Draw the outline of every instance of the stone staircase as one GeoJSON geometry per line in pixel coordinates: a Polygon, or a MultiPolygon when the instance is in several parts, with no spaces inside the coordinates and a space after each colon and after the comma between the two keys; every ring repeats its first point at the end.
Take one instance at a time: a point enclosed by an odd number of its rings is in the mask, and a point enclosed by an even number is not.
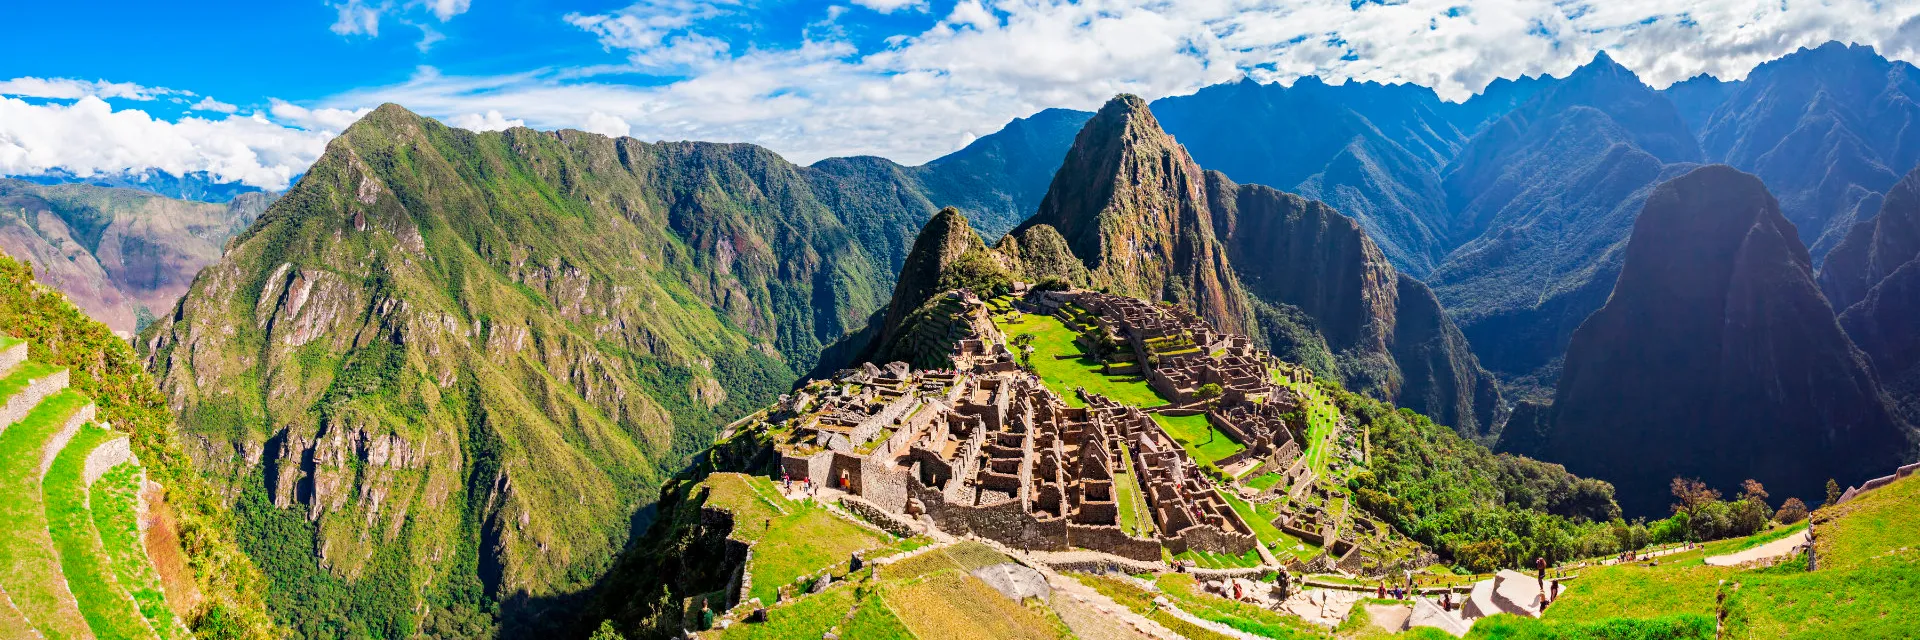
{"type": "Polygon", "coordinates": [[[69,371],[29,359],[25,342],[0,333],[0,449],[0,640],[35,638],[49,639],[128,638],[167,640],[192,637],[183,621],[168,608],[158,575],[146,554],[141,528],[145,474],[130,449],[127,436],[96,423],[96,407],[87,396],[68,387],[69,371]]]}

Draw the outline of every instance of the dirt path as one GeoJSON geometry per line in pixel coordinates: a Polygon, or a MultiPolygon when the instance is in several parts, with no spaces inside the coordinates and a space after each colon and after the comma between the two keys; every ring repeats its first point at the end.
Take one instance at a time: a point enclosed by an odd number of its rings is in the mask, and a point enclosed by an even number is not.
{"type": "Polygon", "coordinates": [[[1406,628],[1408,619],[1412,616],[1412,607],[1405,605],[1364,604],[1364,608],[1367,612],[1370,620],[1373,625],[1389,633],[1398,633],[1406,628]]]}
{"type": "Polygon", "coordinates": [[[1735,553],[1705,558],[1705,564],[1713,566],[1737,566],[1752,562],[1791,554],[1799,547],[1809,544],[1812,538],[1804,530],[1781,539],[1735,553]]]}

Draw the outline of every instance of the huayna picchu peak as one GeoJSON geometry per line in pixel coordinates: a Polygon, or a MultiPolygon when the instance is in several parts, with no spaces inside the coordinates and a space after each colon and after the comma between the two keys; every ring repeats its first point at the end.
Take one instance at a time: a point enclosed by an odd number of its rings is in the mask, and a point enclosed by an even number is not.
{"type": "Polygon", "coordinates": [[[1630,3],[1536,3],[1515,20],[1488,3],[924,2],[342,0],[213,13],[113,0],[8,6],[13,75],[0,75],[0,640],[1203,640],[1920,638],[1920,122],[1915,2],[1781,3],[1729,11],[1630,3]]]}

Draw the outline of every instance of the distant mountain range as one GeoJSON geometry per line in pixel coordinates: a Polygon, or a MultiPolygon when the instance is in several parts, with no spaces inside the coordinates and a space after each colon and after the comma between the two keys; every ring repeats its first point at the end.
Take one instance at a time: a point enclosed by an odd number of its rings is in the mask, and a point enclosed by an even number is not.
{"type": "Polygon", "coordinates": [[[244,194],[265,192],[267,190],[234,181],[221,181],[206,172],[195,172],[179,175],[157,170],[131,171],[83,176],[60,170],[40,174],[9,176],[14,179],[43,185],[80,184],[98,187],[136,189],[175,199],[217,203],[226,203],[244,194]]]}

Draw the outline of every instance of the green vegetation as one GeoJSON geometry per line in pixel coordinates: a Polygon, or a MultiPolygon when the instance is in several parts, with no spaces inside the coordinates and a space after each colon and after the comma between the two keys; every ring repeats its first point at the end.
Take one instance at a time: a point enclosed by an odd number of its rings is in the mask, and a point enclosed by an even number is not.
{"type": "Polygon", "coordinates": [[[1135,472],[1132,459],[1127,446],[1123,443],[1120,457],[1122,469],[1115,473],[1113,478],[1114,496],[1117,505],[1119,525],[1129,535],[1144,537],[1152,534],[1153,526],[1150,510],[1135,472]]]}
{"type": "Polygon", "coordinates": [[[748,569],[754,581],[749,597],[759,597],[764,604],[774,602],[776,589],[822,569],[847,562],[853,553],[875,549],[888,543],[886,538],[845,520],[811,501],[790,501],[779,495],[777,488],[767,478],[735,474],[715,474],[706,481],[709,493],[705,504],[728,510],[735,518],[731,538],[755,543],[754,554],[748,569]]]}
{"type": "Polygon", "coordinates": [[[1245,447],[1212,425],[1203,414],[1187,416],[1169,416],[1158,414],[1150,414],[1153,419],[1198,462],[1210,464],[1242,451],[1245,447]]]}
{"type": "Polygon", "coordinates": [[[769,608],[767,622],[763,624],[734,624],[719,636],[728,640],[784,640],[796,638],[817,638],[846,618],[849,609],[855,604],[856,596],[852,587],[840,586],[783,605],[769,608]]]}
{"type": "Polygon", "coordinates": [[[1285,476],[1276,472],[1268,472],[1245,480],[1243,484],[1254,489],[1264,491],[1273,487],[1285,479],[1285,476]]]}
{"type": "Polygon", "coordinates": [[[145,477],[139,466],[128,463],[116,466],[94,483],[90,491],[90,504],[94,525],[99,534],[118,583],[135,601],[140,613],[162,639],[183,638],[181,622],[167,605],[161,582],[148,557],[138,529],[137,500],[145,477]]]}
{"type": "Polygon", "coordinates": [[[59,555],[49,534],[48,506],[44,503],[39,470],[43,448],[64,421],[88,402],[84,395],[66,390],[46,398],[22,420],[0,432],[0,572],[0,588],[4,588],[14,605],[41,630],[42,635],[76,637],[86,634],[87,621],[81,618],[70,594],[61,587],[64,583],[59,555]]]}
{"type": "Polygon", "coordinates": [[[1178,634],[1191,640],[1228,640],[1226,636],[1205,629],[1176,617],[1160,608],[1154,602],[1153,594],[1124,579],[1099,575],[1077,574],[1073,577],[1133,612],[1140,614],[1178,634]]]}
{"type": "Polygon", "coordinates": [[[1283,640],[1293,638],[1318,638],[1324,636],[1324,629],[1292,615],[1273,611],[1260,607],[1204,593],[1190,574],[1166,574],[1158,577],[1155,582],[1162,592],[1186,612],[1207,621],[1221,623],[1240,631],[1264,637],[1283,640]]]}
{"type": "Polygon", "coordinates": [[[96,636],[112,638],[152,638],[153,633],[130,597],[118,584],[108,554],[95,530],[88,502],[84,471],[86,458],[97,445],[113,437],[113,432],[95,426],[81,429],[55,459],[43,480],[47,527],[60,556],[64,582],[96,636]]]}
{"type": "MultiPolygon", "coordinates": [[[[89,318],[65,298],[35,284],[30,267],[0,255],[0,323],[16,338],[28,340],[30,359],[71,370],[70,387],[96,402],[99,420],[129,435],[132,452],[141,460],[150,479],[165,487],[166,513],[180,545],[171,551],[184,561],[170,567],[179,574],[162,576],[198,593],[202,598],[186,617],[196,637],[212,639],[265,638],[277,635],[266,613],[264,580],[234,541],[234,527],[226,507],[185,454],[165,396],[158,391],[131,347],[105,326],[89,318]]],[[[23,595],[9,587],[9,595],[19,604],[23,595]]],[[[9,509],[24,502],[0,499],[9,509]]],[[[0,473],[0,478],[33,478],[0,473]]]]}
{"type": "Polygon", "coordinates": [[[1078,388],[1106,396],[1124,404],[1140,407],[1158,406],[1168,402],[1138,376],[1115,376],[1103,374],[1100,362],[1075,342],[1080,334],[1058,318],[1050,315],[1026,314],[1018,322],[997,317],[996,324],[1005,335],[1032,334],[1034,352],[1031,358],[1035,372],[1049,388],[1061,397],[1071,406],[1085,406],[1074,390],[1078,388]]]}
{"type": "Polygon", "coordinates": [[[1592,622],[1573,623],[1546,621],[1508,614],[1501,614],[1478,620],[1466,638],[1473,640],[1709,640],[1717,637],[1714,620],[1708,616],[1685,614],[1638,619],[1616,618],[1592,622]]]}
{"type": "Polygon", "coordinates": [[[1176,560],[1189,561],[1202,568],[1247,568],[1261,566],[1263,559],[1256,548],[1245,553],[1238,556],[1214,553],[1190,549],[1172,557],[1176,560]]]}

